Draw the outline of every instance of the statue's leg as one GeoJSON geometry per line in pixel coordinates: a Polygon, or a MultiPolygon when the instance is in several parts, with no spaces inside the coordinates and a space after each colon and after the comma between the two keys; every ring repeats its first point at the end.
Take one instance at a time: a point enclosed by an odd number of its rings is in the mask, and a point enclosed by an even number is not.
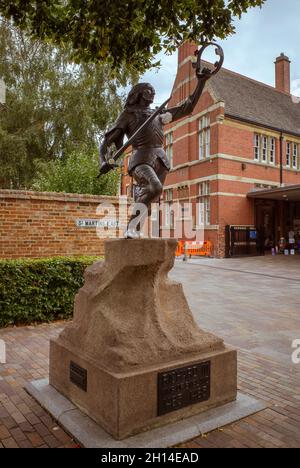
{"type": "Polygon", "coordinates": [[[158,161],[157,173],[151,166],[144,164],[138,165],[133,172],[133,176],[137,184],[135,204],[133,208],[133,213],[129,221],[125,237],[130,238],[134,238],[139,237],[140,232],[147,216],[151,214],[151,204],[159,198],[163,189],[163,184],[168,170],[158,161]]]}
{"type": "Polygon", "coordinates": [[[168,170],[160,160],[161,159],[157,159],[156,165],[157,165],[156,169],[156,173],[162,185],[163,186],[165,182],[166,177],[169,171],[168,170]]]}

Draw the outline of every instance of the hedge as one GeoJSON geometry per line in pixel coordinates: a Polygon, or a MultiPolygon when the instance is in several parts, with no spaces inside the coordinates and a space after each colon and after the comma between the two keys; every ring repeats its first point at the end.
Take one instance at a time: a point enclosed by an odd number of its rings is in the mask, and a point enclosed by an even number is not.
{"type": "Polygon", "coordinates": [[[83,284],[83,275],[85,268],[100,258],[90,257],[78,257],[74,258],[66,257],[39,259],[0,260],[0,327],[18,324],[27,324],[37,322],[46,322],[70,318],[73,312],[74,297],[83,284]]]}

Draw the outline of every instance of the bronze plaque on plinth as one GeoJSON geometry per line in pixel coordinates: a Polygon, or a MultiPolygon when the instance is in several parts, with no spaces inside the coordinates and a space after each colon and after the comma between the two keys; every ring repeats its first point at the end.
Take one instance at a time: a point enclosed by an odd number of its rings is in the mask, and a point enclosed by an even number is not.
{"type": "Polygon", "coordinates": [[[181,368],[158,374],[158,416],[177,410],[181,408],[201,402],[206,401],[210,399],[210,361],[181,368]]]}
{"type": "Polygon", "coordinates": [[[86,392],[87,390],[87,370],[83,368],[74,362],[72,360],[70,363],[70,381],[82,390],[86,392]]]}

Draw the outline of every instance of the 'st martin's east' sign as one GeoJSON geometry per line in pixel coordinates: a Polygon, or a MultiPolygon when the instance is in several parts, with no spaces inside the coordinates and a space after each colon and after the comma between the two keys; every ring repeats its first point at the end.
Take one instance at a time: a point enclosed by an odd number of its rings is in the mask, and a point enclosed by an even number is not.
{"type": "Polygon", "coordinates": [[[101,220],[97,219],[77,219],[76,222],[76,226],[80,228],[106,228],[115,229],[119,227],[119,221],[114,219],[105,219],[101,220]]]}

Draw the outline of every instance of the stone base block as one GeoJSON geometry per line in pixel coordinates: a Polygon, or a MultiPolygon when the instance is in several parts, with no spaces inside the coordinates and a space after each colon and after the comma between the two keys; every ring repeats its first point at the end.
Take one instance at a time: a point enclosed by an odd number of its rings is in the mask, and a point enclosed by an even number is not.
{"type": "Polygon", "coordinates": [[[102,367],[90,357],[78,354],[78,350],[68,348],[58,340],[50,342],[50,384],[96,422],[116,439],[120,440],[134,434],[173,422],[181,420],[235,400],[237,395],[237,358],[236,351],[228,348],[186,357],[175,361],[126,372],[114,373],[102,367]],[[180,390],[176,384],[176,371],[174,375],[174,391],[169,392],[169,404],[175,408],[173,411],[159,415],[158,378],[158,374],[193,366],[206,362],[210,362],[210,388],[209,395],[207,400],[177,409],[180,390]],[[71,361],[87,372],[82,375],[78,375],[78,382],[74,384],[74,375],[70,380],[70,367],[71,361]],[[81,386],[86,377],[86,390],[78,387],[79,381],[81,386]]]}

